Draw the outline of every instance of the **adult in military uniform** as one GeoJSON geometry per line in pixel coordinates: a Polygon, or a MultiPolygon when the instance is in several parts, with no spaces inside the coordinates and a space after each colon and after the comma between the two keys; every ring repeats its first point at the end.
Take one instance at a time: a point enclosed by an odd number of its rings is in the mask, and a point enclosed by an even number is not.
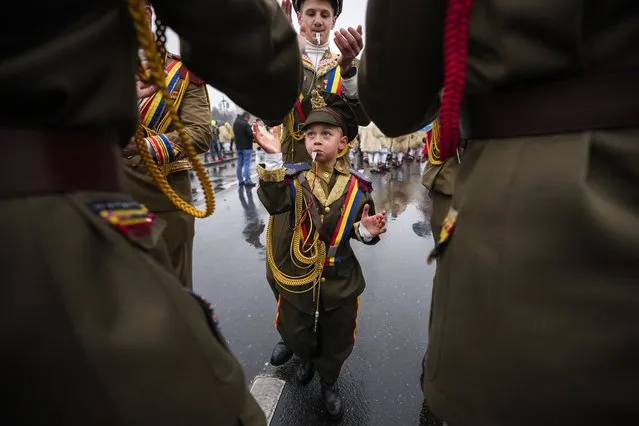
{"type": "MultiPolygon", "coordinates": [[[[292,15],[295,10],[301,28],[300,41],[303,65],[303,84],[297,101],[282,124],[282,150],[285,162],[309,162],[310,158],[304,147],[303,133],[300,128],[306,118],[301,109],[302,103],[309,98],[313,89],[334,93],[340,96],[348,103],[355,113],[355,123],[364,126],[370,122],[359,103],[357,88],[358,62],[356,58],[363,48],[363,43],[361,26],[357,28],[340,29],[334,32],[334,41],[340,51],[339,55],[331,52],[329,44],[331,33],[342,10],[343,0],[282,0],[282,7],[292,22],[292,15]]],[[[266,249],[277,253],[288,252],[288,243],[280,238],[289,226],[283,215],[277,215],[270,222],[274,236],[271,246],[266,249]]],[[[292,357],[293,353],[281,340],[275,347],[271,357],[271,363],[276,366],[282,365],[292,357]]],[[[272,272],[267,264],[267,279],[276,298],[279,294],[278,286],[273,277],[272,272]]],[[[348,157],[339,159],[346,168],[350,166],[348,157]]],[[[282,121],[271,122],[264,120],[269,125],[278,124],[282,121]]]]}
{"type": "MultiPolygon", "coordinates": [[[[165,224],[160,236],[168,250],[171,262],[182,285],[187,288],[192,288],[192,255],[195,230],[195,221],[194,217],[182,211],[163,193],[144,165],[133,140],[122,152],[125,159],[125,191],[137,201],[143,204],[165,224]]],[[[162,92],[155,92],[138,100],[139,124],[144,129],[146,136],[145,141],[154,159],[166,177],[168,182],[178,195],[188,202],[192,202],[191,181],[188,171],[193,168],[186,156],[184,147],[169,115],[169,109],[162,99],[162,92]]],[[[184,127],[198,154],[208,152],[212,142],[211,109],[206,84],[191,72],[186,67],[179,57],[167,52],[164,59],[167,87],[184,127]]],[[[150,27],[153,12],[151,7],[147,1],[146,9],[150,27]]]]}
{"type": "Polygon", "coordinates": [[[337,384],[337,380],[343,365],[353,349],[360,295],[365,287],[364,275],[350,245],[350,240],[355,239],[367,244],[377,244],[380,235],[386,231],[384,213],[374,214],[374,205],[371,194],[372,186],[369,179],[338,161],[337,154],[348,148],[348,142],[356,138],[358,129],[351,108],[339,95],[314,90],[312,99],[301,106],[306,118],[305,150],[316,155],[313,162],[284,165],[280,141],[266,136],[255,126],[255,140],[266,152],[265,164],[257,167],[260,180],[258,196],[270,214],[285,214],[289,226],[281,237],[288,242],[290,251],[269,254],[267,260],[280,289],[276,326],[286,345],[294,350],[301,361],[296,374],[296,383],[301,386],[308,384],[317,370],[320,377],[324,404],[330,420],[339,419],[343,413],[343,407],[337,384]]]}
{"type": "Polygon", "coordinates": [[[441,159],[447,161],[460,145],[459,121],[466,144],[446,221],[447,246],[441,247],[438,267],[441,292],[435,297],[424,389],[428,403],[437,414],[453,426],[500,426],[633,424],[639,414],[639,371],[634,354],[639,340],[639,214],[639,96],[639,3],[617,0],[596,3],[573,0],[534,1],[456,0],[426,2],[369,0],[367,14],[368,45],[361,69],[360,94],[367,111],[385,133],[399,134],[419,128],[439,110],[441,159]],[[387,82],[397,63],[402,63],[402,81],[411,91],[398,91],[387,82]],[[401,111],[385,108],[388,104],[406,106],[401,111]]]}
{"type": "MultiPolygon", "coordinates": [[[[121,149],[127,145],[137,123],[135,83],[137,47],[131,19],[124,1],[80,2],[63,0],[39,5],[41,13],[32,13],[32,4],[17,3],[18,12],[0,28],[0,39],[7,48],[0,60],[0,88],[7,106],[0,119],[0,143],[6,163],[0,170],[0,229],[4,250],[0,259],[2,274],[0,336],[4,345],[0,358],[4,368],[2,381],[4,388],[0,425],[37,424],[112,426],[167,425],[265,426],[264,415],[248,392],[240,365],[227,348],[205,306],[182,289],[169,264],[149,255],[153,246],[153,218],[145,207],[123,192],[121,149]]],[[[183,62],[206,81],[228,94],[238,105],[273,120],[286,114],[298,93],[302,70],[295,35],[280,7],[268,0],[189,1],[154,1],[159,16],[183,38],[183,62]],[[234,25],[224,28],[209,23],[218,17],[234,25]],[[218,57],[227,57],[225,67],[218,67],[218,57]],[[279,91],[276,100],[271,96],[273,88],[279,91]],[[239,49],[248,56],[234,54],[239,49]]],[[[145,28],[143,5],[135,4],[137,28],[145,28]]]]}

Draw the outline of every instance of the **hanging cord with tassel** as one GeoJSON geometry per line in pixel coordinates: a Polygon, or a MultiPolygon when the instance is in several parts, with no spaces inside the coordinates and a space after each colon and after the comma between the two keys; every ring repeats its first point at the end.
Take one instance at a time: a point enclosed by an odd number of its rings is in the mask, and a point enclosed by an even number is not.
{"type": "Polygon", "coordinates": [[[146,143],[144,129],[139,125],[136,132],[136,146],[147,169],[152,176],[155,183],[173,204],[181,210],[190,215],[199,218],[203,218],[211,215],[215,209],[215,201],[213,187],[204,167],[200,161],[189,137],[168,93],[165,77],[164,59],[166,53],[165,46],[166,38],[165,33],[166,29],[157,18],[157,42],[148,24],[144,0],[128,0],[128,6],[129,12],[132,17],[138,43],[143,50],[148,62],[148,71],[143,72],[144,80],[155,85],[161,94],[172,123],[180,138],[187,156],[202,186],[206,206],[204,211],[198,209],[180,197],[170,185],[165,176],[160,170],[153,158],[146,143]]]}

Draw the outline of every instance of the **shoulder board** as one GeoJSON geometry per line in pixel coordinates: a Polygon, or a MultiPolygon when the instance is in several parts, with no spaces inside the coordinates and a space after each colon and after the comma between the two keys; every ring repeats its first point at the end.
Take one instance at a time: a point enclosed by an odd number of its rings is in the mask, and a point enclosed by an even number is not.
{"type": "Polygon", "coordinates": [[[284,163],[285,171],[285,175],[288,176],[294,176],[304,171],[310,170],[310,164],[306,162],[301,162],[303,163],[284,163]]]}
{"type": "Polygon", "coordinates": [[[166,56],[170,59],[180,62],[179,67],[180,67],[178,72],[181,79],[185,79],[188,73],[190,80],[190,82],[197,85],[202,85],[206,83],[186,68],[186,67],[182,61],[180,56],[169,52],[166,56]]]}
{"type": "Polygon", "coordinates": [[[350,168],[349,171],[358,181],[362,190],[366,192],[372,192],[373,188],[372,187],[372,181],[370,177],[364,174],[353,168],[350,168]]]}
{"type": "Polygon", "coordinates": [[[179,74],[181,79],[185,79],[188,73],[190,83],[200,86],[206,83],[201,79],[187,69],[185,65],[182,62],[180,65],[179,74]]]}

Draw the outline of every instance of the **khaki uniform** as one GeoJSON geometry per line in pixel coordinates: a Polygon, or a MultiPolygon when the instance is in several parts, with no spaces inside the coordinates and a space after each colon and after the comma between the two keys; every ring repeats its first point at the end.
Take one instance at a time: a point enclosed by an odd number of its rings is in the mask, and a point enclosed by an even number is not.
{"type": "MultiPolygon", "coordinates": [[[[155,183],[138,154],[125,160],[125,191],[138,201],[144,204],[160,219],[167,223],[161,236],[169,252],[170,259],[180,281],[185,288],[192,288],[192,255],[195,226],[194,218],[177,208],[155,183]]],[[[178,134],[167,117],[168,109],[160,107],[155,107],[161,94],[156,94],[139,102],[140,120],[145,127],[148,136],[146,140],[156,161],[172,187],[180,197],[192,203],[191,182],[189,172],[192,168],[178,134]]],[[[211,110],[206,85],[186,69],[180,58],[174,55],[168,55],[166,69],[168,86],[183,125],[198,154],[208,152],[212,141],[211,110]]]]}
{"type": "MultiPolygon", "coordinates": [[[[304,273],[291,258],[289,247],[293,238],[293,230],[290,224],[295,222],[293,179],[299,179],[302,174],[313,189],[313,202],[321,218],[325,234],[332,237],[342,215],[348,218],[351,210],[347,210],[345,204],[352,183],[356,181],[359,187],[352,209],[352,217],[345,227],[343,238],[333,254],[327,249],[334,262],[325,265],[320,285],[320,309],[317,333],[314,332],[314,315],[317,307],[313,291],[297,294],[278,287],[278,310],[276,326],[287,346],[303,359],[313,360],[316,369],[325,383],[332,384],[337,380],[343,364],[352,351],[355,339],[356,320],[359,303],[358,297],[365,290],[365,282],[360,265],[351,248],[350,238],[364,242],[359,232],[361,213],[365,203],[370,205],[370,215],[374,215],[374,206],[371,194],[370,181],[350,170],[342,163],[338,163],[334,169],[322,169],[315,175],[308,164],[301,168],[271,171],[258,167],[260,178],[258,196],[269,213],[284,218],[288,225],[280,236],[287,249],[274,252],[274,260],[281,272],[291,276],[300,276],[304,273]]],[[[376,244],[379,240],[378,236],[364,244],[376,244]]],[[[307,220],[306,226],[309,230],[311,221],[307,220]]]]}
{"type": "MultiPolygon", "coordinates": [[[[167,262],[152,253],[159,246],[145,225],[136,233],[122,223],[134,209],[136,220],[146,221],[148,215],[131,197],[120,192],[88,191],[86,181],[41,180],[53,189],[0,197],[0,232],[3,236],[1,299],[3,304],[0,333],[4,347],[0,359],[5,367],[2,384],[7,388],[0,423],[120,426],[155,424],[238,426],[265,426],[264,414],[248,392],[239,362],[233,357],[206,311],[183,290],[167,262]]],[[[128,143],[137,121],[135,85],[136,43],[125,1],[75,2],[63,0],[35,15],[27,4],[0,31],[0,39],[12,45],[1,60],[0,88],[7,103],[0,126],[0,144],[6,159],[16,160],[25,147],[39,146],[41,150],[30,149],[23,158],[38,162],[28,176],[2,177],[0,194],[10,193],[12,185],[26,186],[39,174],[74,176],[80,169],[116,181],[116,171],[108,175],[101,167],[108,158],[83,155],[89,147],[103,144],[118,172],[123,173],[118,151],[128,143]],[[69,136],[83,132],[77,151],[68,149],[69,136]],[[9,126],[25,139],[4,137],[9,126]],[[58,162],[56,152],[72,152],[58,162]]],[[[234,99],[240,105],[272,119],[287,113],[297,94],[301,67],[295,33],[277,4],[261,0],[211,2],[188,0],[179,3],[153,0],[159,16],[193,47],[182,49],[188,67],[234,99]],[[208,24],[218,16],[236,24],[222,30],[208,24]],[[229,56],[224,68],[218,65],[218,56],[229,56]],[[278,90],[278,99],[271,99],[273,89],[278,90]],[[240,49],[245,55],[228,54],[240,49]],[[259,80],[259,86],[245,83],[259,80]]]]}
{"type": "MultiPolygon", "coordinates": [[[[639,413],[639,371],[634,354],[639,337],[639,214],[639,128],[589,130],[580,131],[468,141],[451,203],[458,213],[455,232],[439,262],[441,290],[435,299],[424,388],[427,401],[435,413],[454,426],[500,426],[634,424],[639,413]]],[[[470,15],[467,96],[491,94],[499,88],[528,87],[535,81],[573,77],[603,68],[637,67],[639,63],[639,3],[616,0],[592,3],[573,0],[533,1],[484,1],[476,1],[470,15]]],[[[431,119],[442,84],[442,39],[446,2],[370,1],[368,5],[367,48],[360,77],[360,94],[368,113],[383,130],[396,135],[420,126],[431,119]],[[407,93],[385,84],[399,58],[403,58],[402,82],[415,90],[407,93]],[[386,18],[400,14],[405,21],[400,27],[386,18]],[[401,112],[384,108],[387,103],[406,106],[401,112]],[[429,65],[425,72],[412,57],[429,65]],[[415,38],[414,27],[426,28],[415,38]]],[[[600,103],[597,97],[586,101],[600,103]]]]}
{"type": "MultiPolygon", "coordinates": [[[[305,54],[303,60],[303,82],[299,97],[292,111],[294,124],[293,129],[297,132],[305,119],[301,113],[301,106],[310,96],[312,90],[317,89],[334,93],[342,94],[340,81],[341,77],[341,71],[337,61],[337,55],[329,50],[318,63],[316,68],[310,59],[305,54]]],[[[312,161],[305,147],[303,138],[299,140],[294,140],[284,124],[283,126],[282,135],[282,149],[284,161],[295,163],[312,161]]],[[[288,250],[288,243],[279,237],[285,233],[288,225],[283,216],[276,216],[272,222],[273,230],[273,249],[278,252],[288,250]]],[[[343,96],[346,101],[355,113],[359,125],[364,126],[368,125],[370,121],[361,107],[358,99],[353,99],[343,96]]],[[[267,265],[267,280],[277,300],[279,292],[271,272],[267,265]]],[[[282,121],[271,121],[264,119],[266,125],[275,125],[282,121]]],[[[346,166],[348,157],[338,160],[346,166]]],[[[357,61],[352,66],[360,65],[357,61]]]]}

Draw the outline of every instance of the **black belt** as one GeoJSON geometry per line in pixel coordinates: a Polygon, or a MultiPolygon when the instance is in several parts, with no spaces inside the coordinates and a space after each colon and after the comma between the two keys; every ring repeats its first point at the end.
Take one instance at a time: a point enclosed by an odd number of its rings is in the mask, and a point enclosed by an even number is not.
{"type": "Polygon", "coordinates": [[[468,113],[469,122],[464,123],[464,139],[475,139],[505,138],[608,129],[631,128],[639,128],[639,66],[627,69],[594,71],[547,81],[499,89],[485,94],[468,96],[465,103],[468,113]]]}
{"type": "Polygon", "coordinates": [[[19,129],[0,127],[0,147],[2,151],[3,163],[0,169],[0,197],[13,197],[52,193],[61,193],[81,191],[119,192],[122,188],[122,169],[119,149],[115,141],[100,137],[96,134],[76,132],[19,129]]]}

